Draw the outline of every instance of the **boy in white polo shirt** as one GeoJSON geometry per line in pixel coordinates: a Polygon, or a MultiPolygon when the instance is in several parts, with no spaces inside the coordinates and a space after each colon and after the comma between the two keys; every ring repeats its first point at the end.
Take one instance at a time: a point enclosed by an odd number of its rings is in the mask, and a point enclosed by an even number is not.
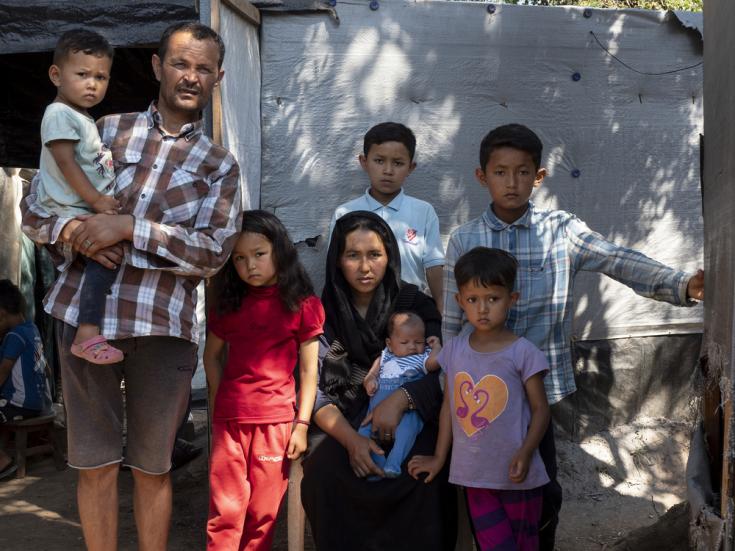
{"type": "Polygon", "coordinates": [[[373,127],[364,135],[364,152],[358,156],[360,164],[369,177],[370,186],[363,195],[341,205],[336,209],[330,223],[329,232],[330,237],[337,219],[350,212],[362,210],[376,213],[388,223],[398,242],[401,258],[401,280],[417,285],[422,292],[428,289],[441,310],[442,296],[442,270],[444,262],[443,246],[440,238],[438,217],[432,205],[426,202],[407,195],[402,188],[405,180],[417,166],[414,160],[416,139],[412,131],[402,123],[384,122],[373,127]]]}

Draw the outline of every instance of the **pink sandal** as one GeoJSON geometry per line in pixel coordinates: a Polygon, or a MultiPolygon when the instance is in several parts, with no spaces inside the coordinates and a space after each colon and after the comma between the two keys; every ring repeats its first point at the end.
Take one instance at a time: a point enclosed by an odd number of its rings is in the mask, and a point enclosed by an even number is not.
{"type": "Polygon", "coordinates": [[[98,335],[79,344],[72,344],[71,349],[72,354],[89,362],[94,364],[103,365],[116,363],[122,361],[124,357],[123,352],[109,344],[104,336],[98,335]]]}

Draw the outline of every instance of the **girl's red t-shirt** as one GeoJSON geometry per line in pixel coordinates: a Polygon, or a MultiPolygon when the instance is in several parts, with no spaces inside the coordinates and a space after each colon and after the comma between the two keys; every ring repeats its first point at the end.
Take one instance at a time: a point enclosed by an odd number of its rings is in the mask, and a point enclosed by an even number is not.
{"type": "Polygon", "coordinates": [[[265,287],[249,287],[239,310],[219,317],[213,311],[209,316],[207,329],[229,344],[229,350],[227,360],[215,400],[214,421],[235,421],[247,423],[279,423],[293,420],[296,409],[294,371],[297,365],[300,344],[322,334],[325,316],[323,307],[318,297],[310,296],[303,301],[298,311],[290,312],[284,307],[276,285],[265,287]]]}

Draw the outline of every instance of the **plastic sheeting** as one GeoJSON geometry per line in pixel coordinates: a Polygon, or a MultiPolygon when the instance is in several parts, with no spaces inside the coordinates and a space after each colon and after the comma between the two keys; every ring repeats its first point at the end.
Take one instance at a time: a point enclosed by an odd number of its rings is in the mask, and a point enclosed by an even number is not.
{"type": "MultiPolygon", "coordinates": [[[[498,5],[492,15],[479,3],[382,1],[375,12],[364,3],[336,3],[339,23],[325,14],[263,14],[261,32],[263,149],[261,206],[275,211],[288,226],[316,283],[321,284],[329,218],[337,205],[363,192],[368,184],[356,161],[366,129],[379,122],[393,119],[408,124],[418,136],[417,168],[407,181],[406,192],[435,204],[444,240],[456,226],[480,214],[488,204],[487,192],[474,181],[479,143],[486,132],[500,124],[520,121],[536,130],[546,145],[544,160],[550,175],[533,199],[542,207],[571,210],[608,238],[639,249],[668,264],[692,271],[702,265],[702,226],[699,181],[699,135],[702,129],[702,38],[670,14],[637,10],[592,10],[588,19],[583,9],[498,5]]],[[[577,278],[574,337],[588,339],[701,331],[701,308],[679,309],[638,298],[632,291],[605,277],[583,274],[577,278]]]]}
{"type": "Polygon", "coordinates": [[[220,8],[220,32],[228,49],[224,63],[225,77],[222,83],[223,145],[236,156],[240,165],[244,208],[257,208],[259,201],[261,175],[260,170],[261,145],[260,134],[260,56],[258,28],[242,19],[223,4],[220,8]]]}
{"type": "Polygon", "coordinates": [[[60,35],[65,31],[81,27],[86,27],[101,33],[115,46],[156,45],[165,27],[175,22],[198,19],[195,0],[134,1],[54,0],[0,0],[0,54],[39,52],[53,50],[60,35]]]}

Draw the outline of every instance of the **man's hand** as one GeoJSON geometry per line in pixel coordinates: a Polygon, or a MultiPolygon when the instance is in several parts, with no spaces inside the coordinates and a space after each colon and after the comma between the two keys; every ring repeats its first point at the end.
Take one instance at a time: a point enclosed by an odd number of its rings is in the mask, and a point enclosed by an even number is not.
{"type": "Polygon", "coordinates": [[[70,239],[73,248],[86,256],[92,257],[99,251],[126,240],[131,241],[133,237],[134,219],[131,215],[117,215],[97,214],[87,218],[73,230],[70,239]]]}
{"type": "Polygon", "coordinates": [[[687,297],[693,299],[701,301],[705,300],[704,299],[704,271],[700,269],[696,274],[689,279],[687,286],[687,297]]]}
{"type": "Polygon", "coordinates": [[[100,250],[92,256],[90,258],[94,260],[106,268],[111,269],[115,269],[120,266],[124,258],[124,253],[122,245],[119,244],[100,250]]]}

